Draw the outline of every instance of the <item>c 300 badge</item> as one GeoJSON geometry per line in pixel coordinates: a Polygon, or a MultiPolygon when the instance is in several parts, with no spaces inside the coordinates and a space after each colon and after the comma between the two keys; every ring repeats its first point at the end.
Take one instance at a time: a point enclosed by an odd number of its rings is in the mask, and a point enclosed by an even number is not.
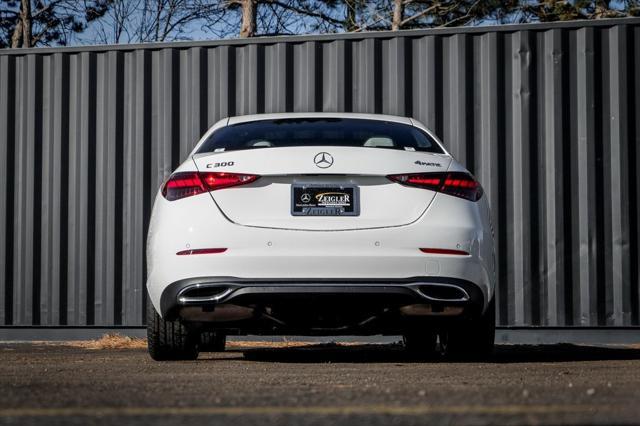
{"type": "Polygon", "coordinates": [[[206,165],[206,168],[229,167],[232,166],[235,164],[234,161],[224,161],[226,162],[222,162],[210,163],[206,165]]]}

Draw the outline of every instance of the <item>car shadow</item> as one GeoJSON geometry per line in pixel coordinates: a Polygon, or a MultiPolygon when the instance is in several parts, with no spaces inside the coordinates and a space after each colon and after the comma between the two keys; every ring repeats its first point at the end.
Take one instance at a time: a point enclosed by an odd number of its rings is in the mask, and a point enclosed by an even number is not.
{"type": "MultiPolygon", "coordinates": [[[[241,352],[244,360],[256,362],[307,363],[363,363],[460,362],[469,362],[469,360],[456,359],[440,354],[426,358],[416,357],[406,352],[401,344],[319,344],[293,347],[254,348],[240,349],[234,350],[241,352]]],[[[640,360],[640,348],[628,346],[587,346],[568,344],[557,344],[555,345],[497,345],[493,356],[489,359],[481,362],[498,363],[537,363],[541,362],[552,363],[609,360],[640,360]]]]}

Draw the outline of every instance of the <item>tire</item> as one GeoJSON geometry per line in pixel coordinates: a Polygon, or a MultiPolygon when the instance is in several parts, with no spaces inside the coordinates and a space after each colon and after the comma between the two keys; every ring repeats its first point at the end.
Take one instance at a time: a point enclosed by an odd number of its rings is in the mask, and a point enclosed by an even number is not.
{"type": "Polygon", "coordinates": [[[202,352],[224,352],[226,343],[226,335],[222,333],[213,331],[203,331],[200,336],[200,343],[199,350],[202,352]]]}
{"type": "Polygon", "coordinates": [[[469,360],[487,360],[492,356],[494,348],[495,334],[495,299],[492,299],[484,314],[469,321],[466,321],[444,331],[441,335],[441,342],[445,355],[454,359],[469,360]]]}
{"type": "Polygon", "coordinates": [[[437,334],[434,332],[429,330],[425,331],[413,330],[403,335],[403,340],[405,348],[409,354],[413,357],[424,359],[434,358],[437,354],[437,334]]]}
{"type": "Polygon", "coordinates": [[[152,304],[148,300],[147,305],[147,335],[148,351],[152,359],[157,361],[178,360],[195,360],[198,356],[198,334],[189,329],[186,325],[179,320],[171,321],[163,320],[155,310],[152,304]]]}

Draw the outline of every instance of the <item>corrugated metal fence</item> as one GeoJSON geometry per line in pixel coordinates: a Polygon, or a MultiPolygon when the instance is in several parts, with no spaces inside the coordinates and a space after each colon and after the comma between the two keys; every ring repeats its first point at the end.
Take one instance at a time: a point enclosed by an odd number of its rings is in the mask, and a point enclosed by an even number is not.
{"type": "Polygon", "coordinates": [[[638,234],[640,135],[640,19],[583,23],[267,39],[157,45],[0,51],[0,325],[141,325],[144,320],[144,258],[146,226],[154,196],[161,182],[186,155],[206,128],[223,116],[265,112],[296,111],[357,111],[413,116],[431,126],[455,155],[480,178],[492,203],[499,252],[498,323],[504,325],[590,326],[639,324],[638,234]]]}

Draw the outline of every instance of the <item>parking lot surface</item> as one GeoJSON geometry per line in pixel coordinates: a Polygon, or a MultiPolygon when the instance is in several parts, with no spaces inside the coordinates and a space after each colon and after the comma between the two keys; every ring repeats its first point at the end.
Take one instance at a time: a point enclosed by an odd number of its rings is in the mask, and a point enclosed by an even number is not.
{"type": "Polygon", "coordinates": [[[408,358],[399,345],[311,345],[299,347],[248,348],[237,344],[223,354],[201,354],[199,361],[158,363],[151,360],[144,349],[88,349],[61,345],[2,343],[0,347],[0,425],[77,425],[98,424],[143,425],[205,424],[210,425],[330,425],[515,424],[640,424],[640,349],[632,347],[534,346],[498,346],[494,360],[483,363],[450,362],[442,358],[422,363],[408,358]]]}

